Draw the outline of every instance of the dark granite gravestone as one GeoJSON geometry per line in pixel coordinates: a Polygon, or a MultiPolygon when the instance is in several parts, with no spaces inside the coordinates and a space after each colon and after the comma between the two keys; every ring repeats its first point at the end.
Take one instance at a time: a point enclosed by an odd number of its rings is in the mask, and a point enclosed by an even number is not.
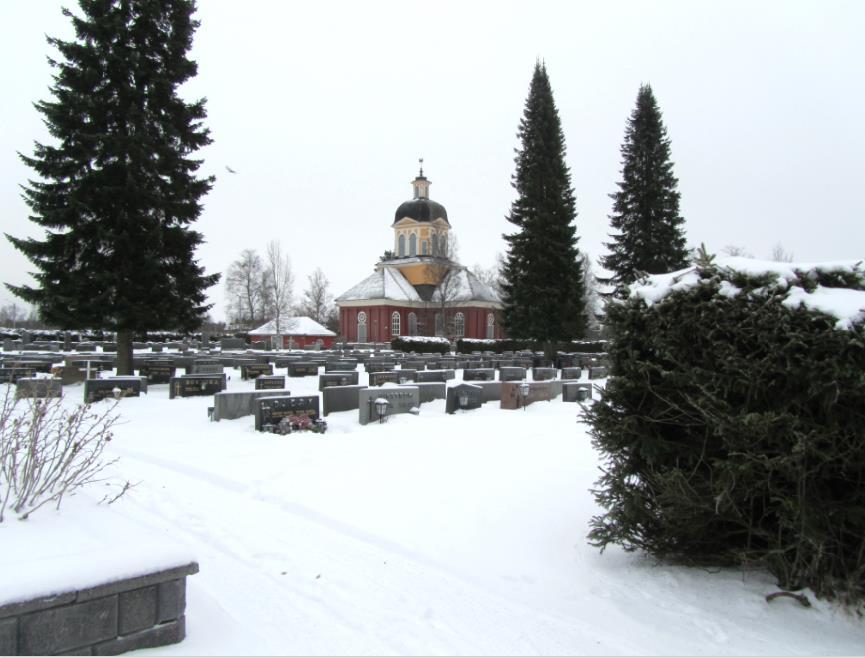
{"type": "Polygon", "coordinates": [[[219,361],[213,360],[195,360],[187,370],[187,374],[221,374],[223,371],[223,366],[219,361]]]}
{"type": "Polygon", "coordinates": [[[550,382],[534,382],[528,383],[528,392],[525,396],[521,391],[521,382],[502,382],[500,409],[517,409],[525,407],[537,401],[548,401],[554,399],[555,395],[555,389],[550,382]]]}
{"type": "Polygon", "coordinates": [[[526,378],[526,368],[515,366],[501,366],[499,369],[499,378],[501,382],[507,382],[520,381],[526,378]]]}
{"type": "Polygon", "coordinates": [[[446,408],[446,413],[453,414],[457,409],[466,410],[476,409],[481,407],[483,400],[483,389],[479,386],[468,384],[461,384],[447,389],[446,408]]]}
{"type": "Polygon", "coordinates": [[[565,380],[575,379],[580,379],[582,375],[582,369],[579,367],[563,367],[562,370],[562,379],[565,380]]]}
{"type": "Polygon", "coordinates": [[[344,386],[357,385],[359,374],[357,371],[344,372],[346,371],[325,373],[319,375],[319,392],[330,386],[344,386]]]}
{"type": "Polygon", "coordinates": [[[401,367],[404,369],[423,370],[426,368],[426,363],[424,360],[416,359],[407,359],[402,361],[401,367]]]}
{"type": "Polygon", "coordinates": [[[501,392],[502,382],[473,382],[472,385],[480,387],[482,391],[482,402],[497,401],[501,401],[501,392]]]}
{"type": "Polygon", "coordinates": [[[333,361],[326,361],[324,368],[324,373],[336,372],[352,371],[357,368],[357,360],[335,360],[333,361]]]}
{"type": "Polygon", "coordinates": [[[128,397],[139,397],[143,389],[146,391],[145,382],[141,377],[115,377],[103,379],[87,379],[84,383],[84,402],[89,404],[106,399],[116,399],[128,397]]]}
{"type": "Polygon", "coordinates": [[[495,369],[491,368],[465,368],[463,372],[463,381],[495,381],[495,369]]]}
{"type": "Polygon", "coordinates": [[[422,383],[414,382],[407,384],[401,384],[401,386],[413,386],[419,388],[419,400],[421,404],[431,402],[440,399],[446,399],[447,389],[446,383],[442,382],[426,382],[422,383]]]}
{"type": "Polygon", "coordinates": [[[223,391],[226,387],[226,375],[223,373],[219,374],[198,374],[184,375],[172,378],[170,382],[169,394],[169,398],[213,395],[218,392],[223,391]]]}
{"type": "Polygon", "coordinates": [[[417,381],[417,375],[418,371],[414,369],[401,368],[394,371],[397,376],[397,382],[400,384],[412,383],[417,381]]]}
{"type": "Polygon", "coordinates": [[[394,360],[374,358],[376,359],[369,359],[365,364],[365,370],[367,373],[388,371],[395,369],[396,363],[394,360]]]}
{"type": "Polygon", "coordinates": [[[587,383],[569,382],[564,382],[562,392],[563,402],[578,402],[587,401],[592,399],[592,385],[587,383]]]}
{"type": "Polygon", "coordinates": [[[170,362],[149,362],[141,365],[139,369],[139,375],[147,378],[149,383],[158,384],[168,384],[175,375],[176,367],[170,362]]]}
{"type": "Polygon", "coordinates": [[[299,361],[303,361],[303,357],[299,355],[294,356],[275,357],[273,361],[275,368],[287,368],[290,363],[294,363],[299,361]]]}
{"type": "Polygon", "coordinates": [[[31,361],[29,357],[26,359],[7,359],[4,363],[5,366],[15,368],[25,369],[34,373],[43,373],[47,374],[51,372],[52,362],[49,360],[38,359],[35,354],[31,361]]]}
{"type": "Polygon", "coordinates": [[[255,378],[262,375],[273,375],[273,368],[272,364],[249,363],[245,363],[240,366],[241,372],[241,379],[246,380],[255,378]]]}
{"type": "Polygon", "coordinates": [[[543,381],[555,379],[557,376],[558,372],[556,368],[546,367],[534,367],[532,370],[532,377],[534,381],[543,381]]]}
{"type": "Polygon", "coordinates": [[[296,377],[313,376],[318,375],[319,368],[318,364],[310,361],[294,361],[287,364],[288,377],[296,377]]]}
{"type": "Polygon", "coordinates": [[[330,386],[325,388],[321,391],[322,399],[323,415],[326,416],[330,413],[334,412],[347,411],[358,409],[359,403],[359,392],[368,388],[362,385],[350,385],[348,386],[330,386]]]}
{"type": "Polygon", "coordinates": [[[246,343],[244,339],[240,338],[230,338],[224,337],[220,339],[220,347],[221,351],[234,350],[242,350],[246,348],[246,343]]]}
{"type": "Polygon", "coordinates": [[[0,367],[0,383],[16,383],[19,379],[33,377],[36,371],[29,368],[12,367],[8,366],[0,367]]]}
{"type": "Polygon", "coordinates": [[[255,390],[263,390],[284,389],[286,378],[282,375],[264,374],[266,375],[260,375],[255,378],[255,390]]]}
{"type": "Polygon", "coordinates": [[[396,388],[364,389],[359,391],[358,407],[359,411],[359,423],[363,425],[381,420],[374,405],[376,400],[383,399],[388,400],[387,416],[411,412],[419,407],[420,403],[419,389],[415,386],[401,386],[396,388]]]}
{"type": "Polygon", "coordinates": [[[608,376],[608,371],[607,367],[603,366],[592,366],[588,368],[588,379],[597,379],[604,378],[608,376]]]}
{"type": "Polygon", "coordinates": [[[62,381],[58,378],[19,378],[16,383],[16,389],[15,398],[57,398],[62,397],[62,381]]]}
{"type": "Polygon", "coordinates": [[[397,371],[384,371],[382,372],[373,372],[369,374],[369,386],[380,386],[386,383],[398,383],[399,379],[397,371]]]}
{"type": "Polygon", "coordinates": [[[86,353],[96,352],[96,348],[97,346],[93,343],[79,343],[74,347],[75,352],[86,353]]]}
{"type": "Polygon", "coordinates": [[[418,371],[416,379],[417,383],[428,382],[447,382],[447,381],[455,378],[455,371],[448,369],[439,369],[437,370],[430,370],[418,371]]]}
{"type": "Polygon", "coordinates": [[[210,414],[210,419],[217,422],[224,419],[229,420],[255,414],[255,401],[263,397],[290,396],[290,391],[286,389],[268,389],[253,391],[222,391],[214,394],[214,405],[210,414]]]}
{"type": "Polygon", "coordinates": [[[260,397],[256,402],[255,411],[255,430],[260,431],[265,430],[278,424],[282,418],[294,416],[306,416],[313,420],[319,418],[319,396],[297,396],[293,397],[281,396],[260,397]]]}

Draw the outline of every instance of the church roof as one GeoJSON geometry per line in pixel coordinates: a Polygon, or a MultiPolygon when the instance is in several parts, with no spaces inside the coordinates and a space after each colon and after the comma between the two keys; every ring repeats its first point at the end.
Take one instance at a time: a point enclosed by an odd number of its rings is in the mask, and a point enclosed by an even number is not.
{"type": "Polygon", "coordinates": [[[385,266],[375,272],[338,297],[335,301],[369,300],[376,299],[388,299],[398,301],[422,301],[414,287],[409,283],[398,269],[385,266]]]}
{"type": "Polygon", "coordinates": [[[427,198],[417,198],[402,203],[398,208],[395,214],[394,224],[395,223],[406,217],[422,222],[431,222],[439,218],[441,218],[449,224],[446,210],[443,205],[427,198]]]}
{"type": "MultiPolygon", "coordinates": [[[[300,316],[296,317],[289,317],[283,318],[280,324],[281,334],[290,336],[294,335],[299,336],[336,336],[336,334],[312,319],[306,316],[300,316]]],[[[276,335],[276,324],[274,319],[258,328],[249,331],[247,335],[276,335]]]]}
{"type": "MultiPolygon", "coordinates": [[[[422,297],[397,268],[386,265],[338,297],[334,301],[355,301],[379,299],[398,301],[421,301],[422,297]]],[[[475,275],[464,267],[457,267],[452,271],[454,279],[449,289],[449,302],[471,302],[476,301],[501,303],[498,295],[475,275]]]]}

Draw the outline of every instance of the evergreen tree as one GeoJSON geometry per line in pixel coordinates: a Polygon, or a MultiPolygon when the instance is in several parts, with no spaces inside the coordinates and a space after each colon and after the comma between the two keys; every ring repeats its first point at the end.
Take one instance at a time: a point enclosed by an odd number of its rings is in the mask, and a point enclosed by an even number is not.
{"type": "Polygon", "coordinates": [[[193,20],[194,0],[80,0],[80,17],[65,9],[75,28],[75,40],[47,39],[62,56],[62,61],[49,60],[56,71],[50,91],[54,100],[35,103],[57,145],[35,144],[34,157],[20,156],[40,177],[24,188],[24,198],[32,210],[31,219],[46,231],[44,239],[6,237],[36,266],[36,287],[6,285],[16,295],[38,307],[43,319],[62,328],[110,328],[118,333],[118,373],[132,374],[132,333],[156,329],[194,330],[206,318],[205,291],[220,275],[206,275],[193,256],[203,237],[188,227],[201,214],[200,198],[209,191],[214,179],[195,176],[201,162],[190,155],[212,141],[201,123],[206,114],[203,100],[188,104],[177,96],[177,87],[197,73],[197,65],[187,57],[198,22],[193,20]]]}
{"type": "Polygon", "coordinates": [[[537,61],[518,134],[522,144],[515,157],[516,169],[511,181],[518,194],[506,219],[518,229],[512,234],[504,236],[509,248],[503,270],[504,321],[509,337],[542,341],[548,357],[553,356],[554,342],[582,337],[585,327],[584,290],[580,255],[577,248],[575,195],[572,190],[569,170],[565,163],[564,136],[545,66],[537,61]]]}
{"type": "Polygon", "coordinates": [[[683,227],[684,220],[679,213],[680,194],[677,190],[678,179],[673,175],[673,164],[670,160],[670,141],[651,87],[647,84],[640,87],[635,108],[627,123],[624,143],[621,148],[622,160],[622,180],[618,183],[619,191],[610,195],[614,201],[611,225],[618,233],[610,236],[614,240],[606,245],[611,253],[601,259],[601,264],[613,273],[608,282],[618,285],[633,283],[642,273],[659,274],[682,269],[689,264],[683,227]]]}

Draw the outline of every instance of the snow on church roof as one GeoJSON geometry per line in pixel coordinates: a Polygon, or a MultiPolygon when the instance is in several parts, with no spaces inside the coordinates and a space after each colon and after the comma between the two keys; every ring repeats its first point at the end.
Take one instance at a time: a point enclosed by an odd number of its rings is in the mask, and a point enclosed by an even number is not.
{"type": "MultiPolygon", "coordinates": [[[[281,334],[286,335],[319,336],[336,336],[336,334],[312,319],[305,316],[283,318],[280,324],[281,334]]],[[[262,336],[271,335],[276,335],[276,328],[275,319],[257,328],[249,331],[247,335],[257,335],[262,336]]]]}
{"type": "Polygon", "coordinates": [[[377,299],[387,299],[399,301],[421,301],[420,297],[414,288],[396,268],[383,267],[338,297],[336,301],[366,300],[377,299]]]}

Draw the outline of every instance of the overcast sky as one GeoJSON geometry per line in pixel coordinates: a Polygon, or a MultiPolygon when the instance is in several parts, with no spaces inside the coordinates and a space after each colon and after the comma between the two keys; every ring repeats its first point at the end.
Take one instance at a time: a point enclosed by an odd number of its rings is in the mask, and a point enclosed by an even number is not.
{"type": "MultiPolygon", "coordinates": [[[[197,256],[209,272],[223,272],[245,247],[264,251],[267,241],[278,238],[291,256],[298,297],[316,266],[323,268],[335,297],[368,275],[384,250],[392,248],[394,210],[410,196],[419,156],[432,183],[430,197],[446,206],[463,265],[490,266],[506,246],[500,235],[511,230],[505,218],[515,194],[510,184],[516,135],[536,58],[545,60],[564,130],[577,206],[578,247],[598,260],[609,232],[610,195],[620,177],[620,146],[640,83],[651,83],[668,129],[689,245],[705,243],[711,252],[736,244],[765,259],[779,242],[800,261],[865,258],[865,1],[601,2],[550,1],[318,2],[204,0],[198,10],[199,28],[192,53],[200,74],[182,89],[187,98],[205,97],[214,144],[200,152],[204,173],[218,176],[196,228],[207,237],[197,256]]],[[[74,2],[3,0],[0,7],[3,104],[0,143],[0,208],[5,233],[39,236],[18,189],[32,174],[15,153],[32,154],[32,141],[49,139],[32,102],[50,97],[47,36],[71,37],[70,25],[59,9],[74,2]]],[[[0,282],[28,282],[29,263],[4,240],[0,244],[0,282]]],[[[209,290],[215,319],[224,319],[225,292],[222,283],[209,290]]],[[[2,289],[0,305],[14,299],[2,289]]]]}

